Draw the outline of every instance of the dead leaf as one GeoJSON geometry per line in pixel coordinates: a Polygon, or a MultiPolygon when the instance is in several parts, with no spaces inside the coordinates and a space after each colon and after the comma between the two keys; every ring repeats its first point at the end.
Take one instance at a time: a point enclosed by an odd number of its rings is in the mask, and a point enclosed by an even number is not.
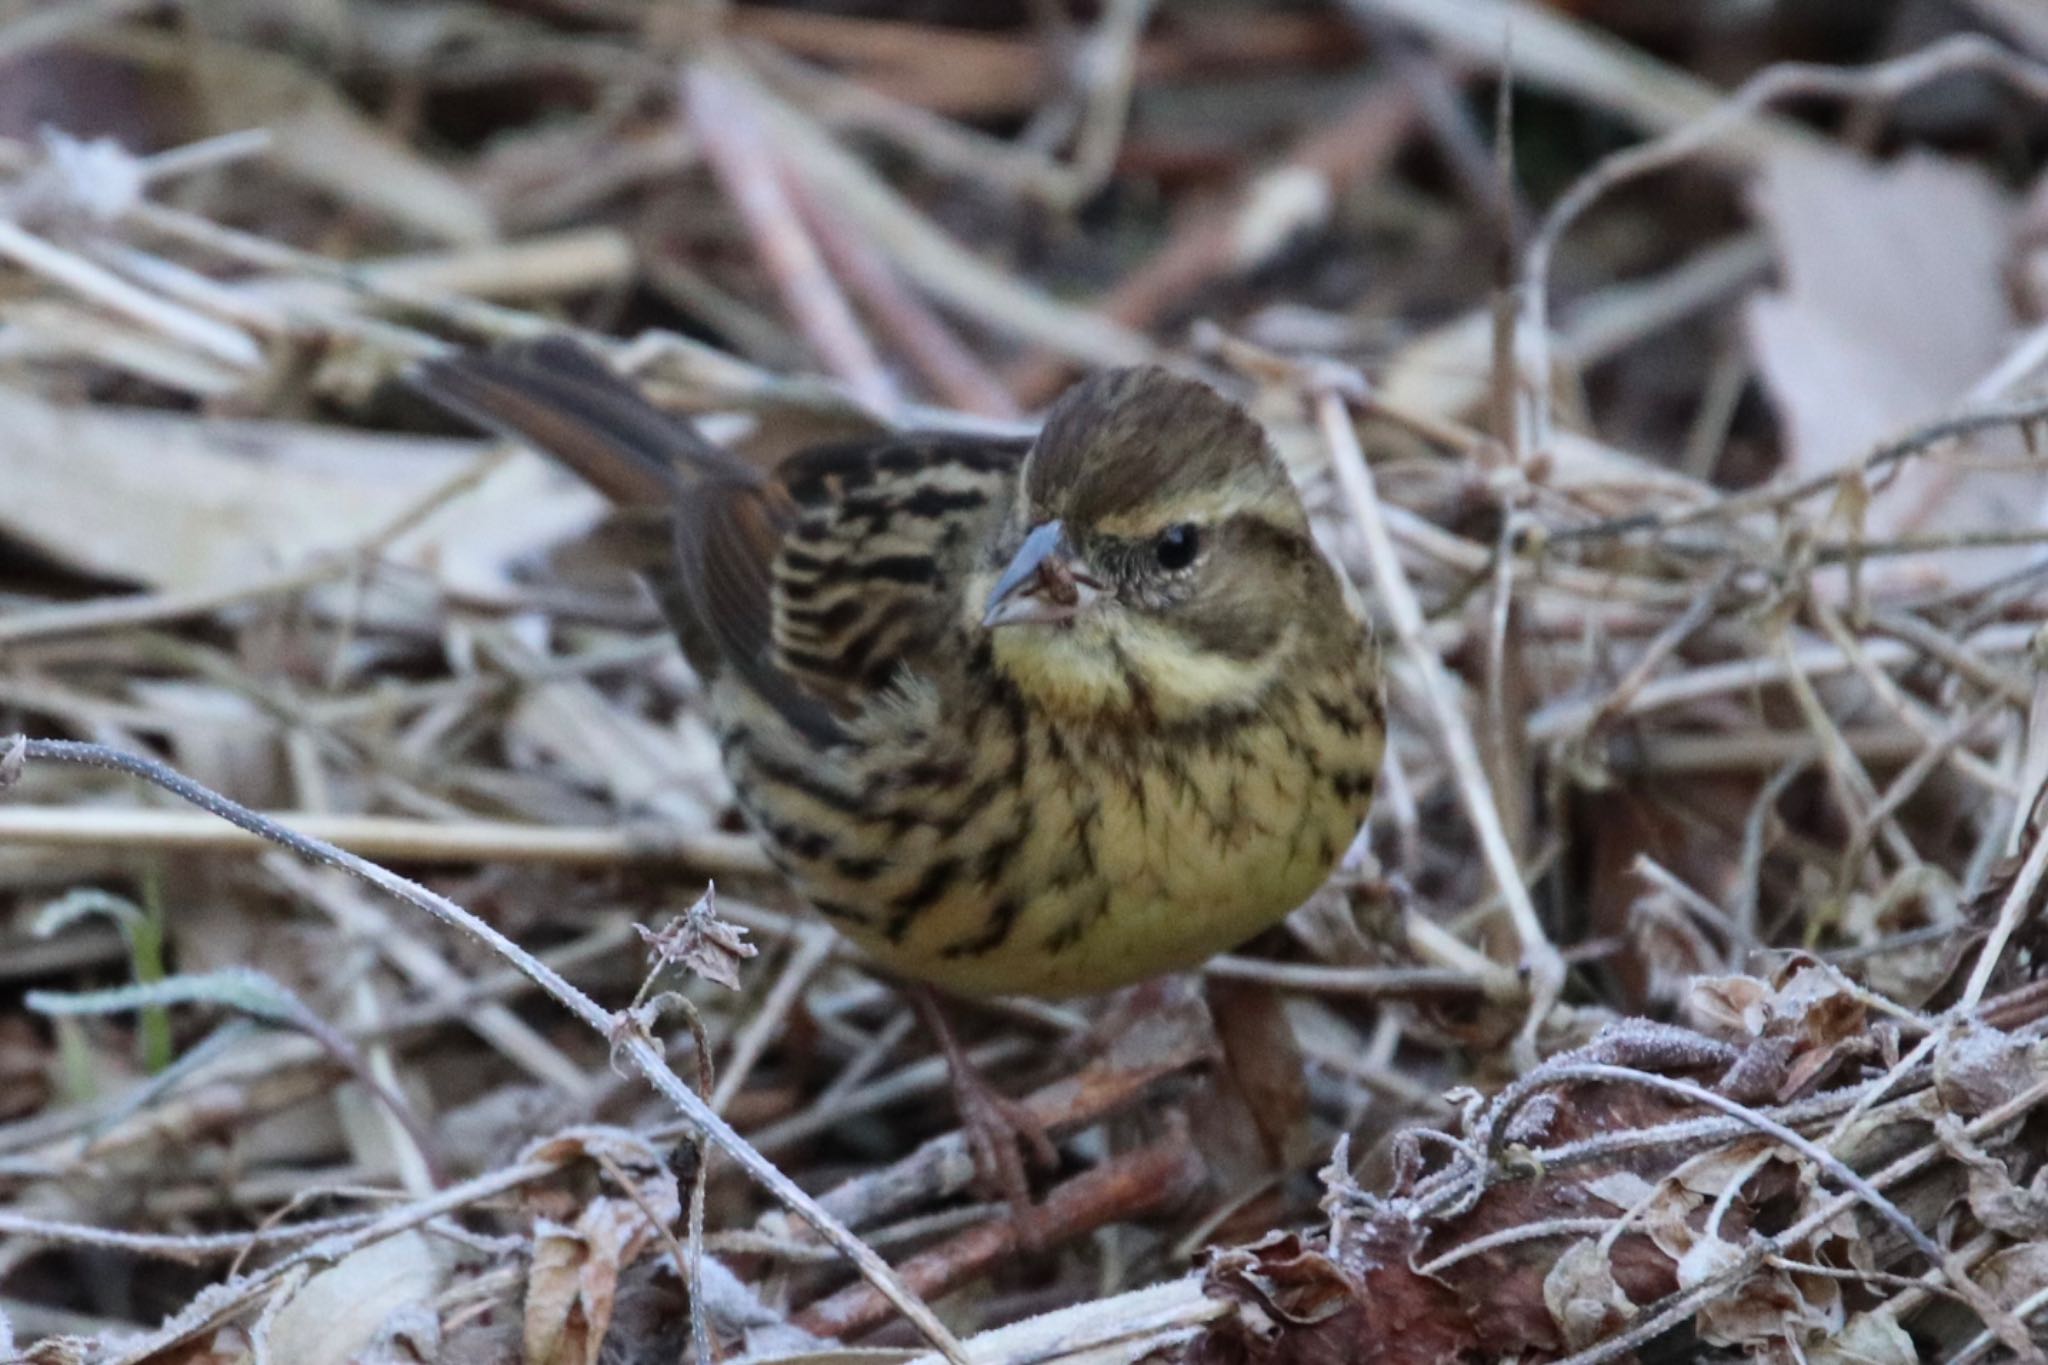
{"type": "Polygon", "coordinates": [[[1212,1292],[1217,1288],[1236,1291],[1232,1297],[1241,1297],[1246,1290],[1274,1320],[1303,1327],[1325,1322],[1345,1308],[1354,1290],[1351,1279],[1321,1251],[1309,1246],[1293,1234],[1275,1234],[1259,1244],[1219,1254],[1210,1265],[1212,1292]]]}
{"type": "Polygon", "coordinates": [[[1971,1164],[1968,1183],[1968,1200],[1972,1211],[1987,1228],[2010,1236],[2038,1239],[2048,1236],[2048,1193],[2044,1193],[2039,1174],[2029,1187],[2018,1186],[1995,1158],[1984,1164],[1971,1164]]]}
{"type": "Polygon", "coordinates": [[[1943,1146],[1967,1170],[1967,1201],[1972,1212],[1988,1229],[2019,1239],[2040,1240],[2048,1236],[2048,1194],[2044,1194],[2044,1182],[2048,1182],[2048,1168],[2037,1169],[2028,1186],[2022,1187],[2014,1179],[2006,1161],[1970,1141],[1959,1119],[1945,1114],[1936,1120],[1935,1130],[1943,1146]]]}
{"type": "Polygon", "coordinates": [[[2018,1037],[1970,1019],[1945,1036],[1936,1047],[1934,1069],[1936,1092],[1949,1112],[1967,1119],[1989,1112],[2035,1084],[2048,1069],[2048,1057],[2039,1041],[2018,1037]]]}
{"type": "MultiPolygon", "coordinates": [[[[20,542],[72,571],[166,591],[204,591],[232,587],[366,545],[476,466],[487,447],[468,440],[375,435],[309,424],[200,418],[143,410],[66,407],[0,388],[0,423],[10,435],[0,449],[0,536],[20,542]]],[[[425,624],[442,609],[441,594],[488,600],[515,587],[514,567],[549,545],[587,530],[601,516],[602,500],[532,454],[510,456],[379,551],[380,560],[417,571],[429,590],[406,589],[401,576],[371,576],[366,597],[340,585],[316,595],[368,625],[425,624]]]]}
{"type": "Polygon", "coordinates": [[[526,1278],[523,1343],[527,1359],[537,1365],[587,1365],[594,1360],[609,1321],[617,1286],[618,1266],[614,1263],[591,1266],[591,1250],[572,1229],[543,1218],[535,1224],[535,1243],[526,1278]]]}
{"type": "Polygon", "coordinates": [[[1585,1187],[1589,1193],[1621,1210],[1633,1208],[1652,1193],[1656,1186],[1636,1172],[1618,1170],[1600,1175],[1586,1182],[1585,1187]]]}
{"type": "Polygon", "coordinates": [[[1787,1160],[1774,1140],[1761,1136],[1753,1136],[1733,1140],[1684,1164],[1675,1174],[1674,1181],[1693,1193],[1718,1198],[1736,1182],[1749,1183],[1768,1161],[1787,1160]]]}
{"type": "Polygon", "coordinates": [[[1731,1041],[1743,1041],[1761,1035],[1769,1017],[1770,986],[1754,976],[1702,976],[1694,980],[1685,1002],[1687,1018],[1697,1028],[1731,1041]]]}
{"type": "Polygon", "coordinates": [[[2014,1308],[2048,1287],[2048,1243],[2035,1242],[2008,1247],[1992,1255],[1977,1270],[1976,1279],[2003,1307],[2014,1308]]]}
{"type": "Polygon", "coordinates": [[[1779,1269],[1764,1269],[1746,1278],[1730,1292],[1721,1294],[1702,1307],[1695,1321],[1700,1339],[1713,1345],[1758,1347],[1787,1340],[1830,1340],[1841,1328],[1843,1316],[1840,1281],[1825,1276],[1803,1275],[1779,1269]]]}
{"type": "Polygon", "coordinates": [[[10,435],[0,452],[0,530],[70,569],[171,591],[230,586],[357,542],[456,471],[478,449],[474,443],[416,438],[388,438],[299,424],[205,420],[138,410],[64,407],[0,388],[0,422],[10,435]]]}
{"type": "Polygon", "coordinates": [[[714,909],[714,888],[709,886],[692,906],[654,931],[636,923],[635,928],[646,945],[656,968],[676,964],[692,974],[732,990],[740,989],[739,963],[756,955],[759,949],[746,941],[747,930],[720,919],[714,909]]]}
{"type": "Polygon", "coordinates": [[[678,1180],[659,1155],[643,1141],[621,1130],[586,1129],[538,1143],[527,1156],[557,1160],[579,1151],[599,1160],[614,1177],[633,1181],[632,1193],[600,1196],[586,1205],[571,1228],[548,1218],[536,1219],[535,1244],[528,1272],[523,1322],[525,1355],[530,1365],[594,1365],[612,1319],[621,1275],[680,1218],[682,1208],[678,1180]]]}
{"type": "Polygon", "coordinates": [[[1681,1289],[1692,1289],[1733,1269],[1741,1263],[1744,1254],[1740,1248],[1716,1236],[1699,1236],[1678,1261],[1678,1276],[1681,1289]]]}
{"type": "Polygon", "coordinates": [[[1543,1281],[1544,1300],[1570,1349],[1579,1351],[1624,1329],[1638,1309],[1615,1280],[1611,1264],[1597,1241],[1585,1238],[1565,1250],[1543,1281]]]}
{"type": "Polygon", "coordinates": [[[1806,1045],[1826,1048],[1844,1040],[1862,1035],[1866,1026],[1866,1007],[1862,999],[1847,987],[1840,977],[1806,961],[1795,958],[1779,977],[1772,1001],[1772,1013],[1795,1027],[1806,1045]]]}
{"type": "Polygon", "coordinates": [[[442,1286],[443,1272],[426,1238],[417,1232],[406,1232],[362,1248],[313,1277],[278,1312],[269,1330],[270,1358],[302,1365],[349,1365],[380,1340],[386,1342],[384,1359],[391,1359],[389,1344],[395,1329],[424,1349],[418,1358],[431,1359],[438,1346],[438,1320],[431,1307],[442,1286]]]}
{"type": "MultiPolygon", "coordinates": [[[[1946,159],[1915,153],[1883,165],[1843,154],[1802,151],[1768,159],[1754,195],[1779,257],[1782,289],[1753,299],[1748,318],[1751,343],[1761,375],[1787,430],[1787,475],[1805,477],[1844,469],[1885,441],[1954,409],[1998,362],[2015,327],[2004,274],[2013,248],[2014,213],[2007,197],[1984,172],[1946,159]]],[[[2035,524],[2048,479],[2036,471],[1962,470],[1952,462],[1916,460],[1871,494],[1861,531],[1875,539],[1963,530],[2019,529],[2035,524]]],[[[1977,578],[2028,562],[2029,549],[1981,550],[1915,558],[1914,572],[1977,578]]],[[[2008,434],[1970,442],[1972,454],[2018,453],[2018,441],[2008,434]]]]}
{"type": "Polygon", "coordinates": [[[1852,1315],[1837,1336],[1812,1348],[1806,1354],[1811,1365],[1917,1365],[1919,1354],[1911,1338],[1897,1322],[1880,1312],[1865,1312],[1852,1315]]]}

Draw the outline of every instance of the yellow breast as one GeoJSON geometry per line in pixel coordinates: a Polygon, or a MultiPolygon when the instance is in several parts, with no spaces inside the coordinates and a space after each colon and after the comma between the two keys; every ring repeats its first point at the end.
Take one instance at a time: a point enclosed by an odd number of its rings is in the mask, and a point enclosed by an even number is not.
{"type": "MultiPolygon", "coordinates": [[[[1243,941],[1287,915],[1321,884],[1348,846],[1367,813],[1382,743],[1375,695],[1348,674],[1341,686],[1302,692],[1240,724],[1158,745],[1133,744],[1122,734],[1047,730],[1034,737],[1014,795],[991,802],[949,840],[920,850],[913,834],[898,849],[923,865],[951,864],[946,887],[893,935],[886,920],[844,927],[892,968],[966,995],[1025,994],[1054,997],[1101,991],[1194,965],[1243,941]],[[1000,858],[976,862],[991,848],[1000,858]]],[[[841,905],[864,889],[831,882],[829,872],[805,890],[841,905]]]]}

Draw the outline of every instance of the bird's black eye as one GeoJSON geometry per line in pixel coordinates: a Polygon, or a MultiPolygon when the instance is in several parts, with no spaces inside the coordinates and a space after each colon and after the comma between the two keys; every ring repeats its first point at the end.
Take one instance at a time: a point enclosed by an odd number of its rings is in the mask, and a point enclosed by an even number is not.
{"type": "Polygon", "coordinates": [[[1169,572],[1187,568],[1195,560],[1199,547],[1199,530],[1194,524],[1182,523],[1170,527],[1159,535],[1154,544],[1154,551],[1158,565],[1169,572]]]}

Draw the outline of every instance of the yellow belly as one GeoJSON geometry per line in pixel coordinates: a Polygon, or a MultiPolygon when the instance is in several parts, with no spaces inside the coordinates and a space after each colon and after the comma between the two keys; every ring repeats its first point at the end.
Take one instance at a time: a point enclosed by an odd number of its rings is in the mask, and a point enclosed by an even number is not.
{"type": "MultiPolygon", "coordinates": [[[[945,948],[971,933],[991,915],[992,897],[970,888],[945,899],[899,943],[858,927],[849,933],[891,968],[967,996],[1022,994],[1054,998],[1105,991],[1164,973],[1189,968],[1239,944],[1283,918],[1319,886],[1333,867],[1308,846],[1290,847],[1285,841],[1260,841],[1232,858],[1218,857],[1214,849],[1183,848],[1176,866],[1106,855],[1101,873],[1033,896],[1022,909],[1013,932],[999,946],[975,955],[948,955],[945,948]]],[[[1330,829],[1356,822],[1349,812],[1330,829]]]]}
{"type": "Polygon", "coordinates": [[[1121,767],[1113,763],[1035,761],[1028,765],[1017,809],[963,830],[955,843],[967,849],[1007,828],[1024,832],[997,877],[985,881],[965,874],[894,937],[871,926],[847,924],[849,933],[893,969],[966,995],[1021,994],[1055,997],[1102,991],[1197,964],[1240,943],[1289,914],[1325,880],[1365,819],[1381,745],[1377,729],[1347,736],[1314,715],[1287,715],[1214,748],[1172,753],[1169,760],[1121,767]]]}

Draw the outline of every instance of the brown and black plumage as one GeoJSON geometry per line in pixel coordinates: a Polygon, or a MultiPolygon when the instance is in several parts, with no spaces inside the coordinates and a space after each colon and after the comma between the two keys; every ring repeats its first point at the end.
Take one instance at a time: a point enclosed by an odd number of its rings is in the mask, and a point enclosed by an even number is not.
{"type": "Polygon", "coordinates": [[[556,456],[620,505],[670,509],[676,564],[654,584],[691,663],[706,680],[728,773],[770,856],[814,907],[896,970],[959,993],[1063,995],[1100,990],[1197,963],[1281,918],[1325,878],[1367,815],[1383,738],[1377,658],[1353,600],[1313,542],[1299,497],[1256,423],[1210,388],[1154,368],[1109,372],[1074,387],[1053,408],[1035,442],[920,434],[819,447],[764,474],[657,408],[574,344],[547,340],[505,353],[435,360],[416,379],[439,402],[556,456]]]}

